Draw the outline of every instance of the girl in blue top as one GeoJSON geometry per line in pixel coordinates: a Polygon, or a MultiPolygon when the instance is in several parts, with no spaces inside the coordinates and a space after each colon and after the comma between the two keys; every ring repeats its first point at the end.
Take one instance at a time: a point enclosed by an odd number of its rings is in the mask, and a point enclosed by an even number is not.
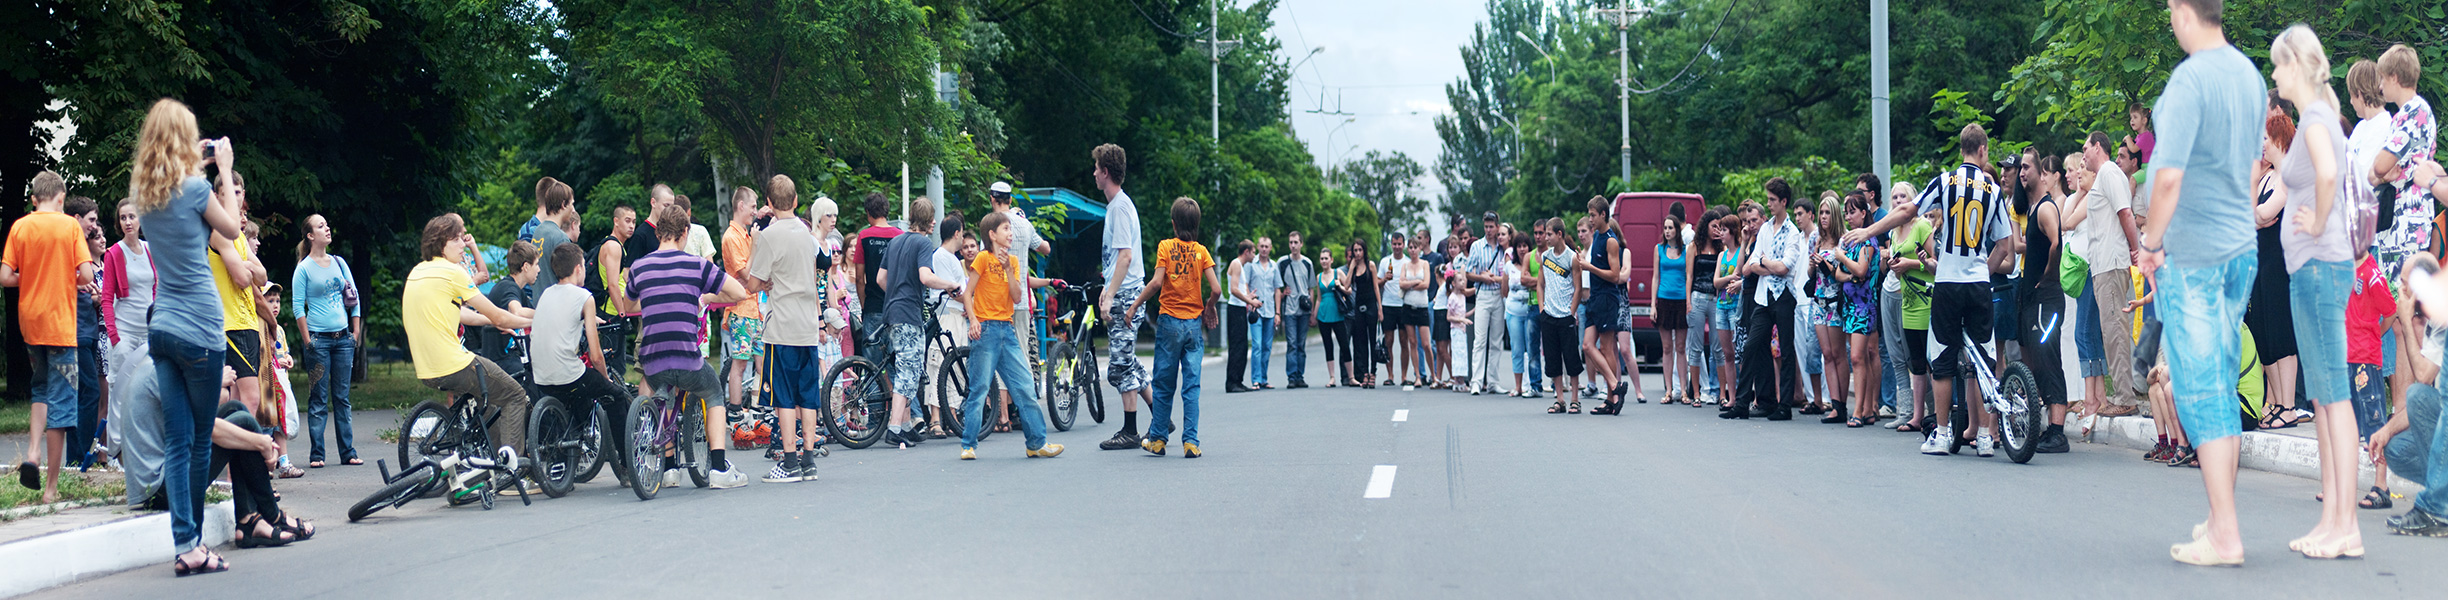
{"type": "Polygon", "coordinates": [[[1665,403],[1671,404],[1684,401],[1683,385],[1688,365],[1683,352],[1673,351],[1683,348],[1688,327],[1686,298],[1689,287],[1686,267],[1688,250],[1682,238],[1683,219],[1676,210],[1669,212],[1662,224],[1662,242],[1656,247],[1651,288],[1654,292],[1652,319],[1660,337],[1663,358],[1665,379],[1667,384],[1665,403]]]}
{"type": "Polygon", "coordinates": [[[1328,363],[1336,365],[1339,376],[1328,380],[1326,387],[1330,388],[1348,384],[1352,379],[1352,357],[1350,352],[1341,352],[1339,361],[1336,349],[1347,342],[1338,341],[1348,338],[1336,291],[1341,280],[1345,275],[1343,269],[1334,266],[1331,249],[1335,246],[1328,244],[1319,253],[1316,263],[1321,275],[1317,278],[1318,288],[1316,292],[1317,307],[1312,316],[1319,331],[1328,363]]]}
{"type": "Polygon", "coordinates": [[[327,421],[335,425],[337,449],[343,465],[363,465],[354,446],[349,394],[356,349],[363,337],[359,298],[351,270],[343,258],[327,254],[334,233],[324,216],[317,214],[304,219],[305,235],[297,253],[301,258],[293,272],[291,312],[295,316],[306,347],[305,364],[309,376],[307,410],[309,431],[312,438],[308,467],[319,468],[325,466],[324,432],[327,421]]]}

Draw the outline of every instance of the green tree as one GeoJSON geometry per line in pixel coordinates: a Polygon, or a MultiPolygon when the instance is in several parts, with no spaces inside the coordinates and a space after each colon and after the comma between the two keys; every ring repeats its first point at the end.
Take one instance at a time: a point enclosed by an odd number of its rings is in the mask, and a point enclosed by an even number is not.
{"type": "Polygon", "coordinates": [[[1422,166],[1403,152],[1370,150],[1360,158],[1342,165],[1336,170],[1334,180],[1339,187],[1371,208],[1373,223],[1379,231],[1408,230],[1425,225],[1427,202],[1415,184],[1425,171],[1422,166]]]}

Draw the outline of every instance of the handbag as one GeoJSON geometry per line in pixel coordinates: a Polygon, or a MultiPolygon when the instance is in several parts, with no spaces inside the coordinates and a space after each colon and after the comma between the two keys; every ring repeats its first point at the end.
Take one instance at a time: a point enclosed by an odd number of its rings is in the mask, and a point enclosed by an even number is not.
{"type": "MultiPolygon", "coordinates": [[[[370,378],[367,356],[367,348],[362,339],[356,339],[354,346],[352,368],[349,381],[353,383],[366,383],[370,378]]],[[[360,300],[354,277],[344,257],[333,256],[346,281],[342,289],[344,306],[352,310],[358,308],[360,300]]]]}
{"type": "Polygon", "coordinates": [[[2060,271],[2059,275],[2061,287],[2067,296],[2080,297],[2087,289],[2087,285],[2090,274],[2090,267],[2087,261],[2074,252],[2060,252],[2060,271]]]}

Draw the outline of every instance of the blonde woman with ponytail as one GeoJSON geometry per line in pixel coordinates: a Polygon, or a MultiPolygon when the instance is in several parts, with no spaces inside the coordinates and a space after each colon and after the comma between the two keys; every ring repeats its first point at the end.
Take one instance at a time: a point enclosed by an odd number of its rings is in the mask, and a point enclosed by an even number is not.
{"type": "Polygon", "coordinates": [[[210,234],[236,238],[241,232],[234,171],[234,148],[227,138],[202,141],[194,115],[184,103],[165,98],[153,104],[144,120],[130,164],[130,198],[136,203],[156,271],[156,293],[148,336],[164,418],[167,455],[163,469],[176,554],[173,567],[178,576],[227,571],[227,561],[201,544],[201,524],[225,346],[220,298],[205,254],[210,234]],[[218,188],[207,182],[203,171],[208,162],[217,170],[218,188]]]}
{"type": "Polygon", "coordinates": [[[2319,441],[2323,506],[2318,524],[2308,534],[2289,543],[2289,548],[2312,558],[2360,557],[2364,552],[2355,507],[2359,435],[2351,401],[2346,352],[2345,318],[2349,291],[2356,287],[2355,252],[2348,241],[2346,203],[2339,195],[2347,147],[2337,100],[2329,82],[2330,67],[2319,39],[2310,28],[2299,23],[2278,34],[2271,47],[2272,79],[2279,96],[2295,104],[2300,112],[2295,135],[2277,171],[2286,195],[2279,235],[2289,276],[2292,315],[2306,395],[2317,404],[2314,423],[2319,441]]]}

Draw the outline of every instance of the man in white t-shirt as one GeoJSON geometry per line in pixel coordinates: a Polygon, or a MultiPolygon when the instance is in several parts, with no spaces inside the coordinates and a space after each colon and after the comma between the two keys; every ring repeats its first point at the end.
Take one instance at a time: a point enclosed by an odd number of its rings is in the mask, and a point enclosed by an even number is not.
{"type": "Polygon", "coordinates": [[[1141,440],[1137,419],[1138,406],[1148,400],[1150,379],[1148,369],[1135,358],[1136,334],[1146,321],[1145,312],[1131,314],[1127,309],[1134,305],[1146,282],[1139,217],[1134,203],[1122,188],[1127,172],[1127,155],[1122,147],[1105,143],[1093,149],[1094,177],[1099,191],[1107,197],[1101,272],[1107,275],[1107,284],[1098,303],[1107,309],[1109,349],[1108,382],[1119,392],[1125,409],[1123,428],[1099,446],[1104,450],[1138,449],[1141,440]]]}
{"type": "Polygon", "coordinates": [[[2111,155],[2108,134],[2092,131],[2085,142],[2083,155],[2090,176],[2070,203],[2076,209],[2068,211],[2064,227],[2075,234],[2068,237],[2079,256],[2089,263],[2091,279],[2085,290],[2095,301],[2078,306],[2076,340],[2087,396],[2093,403],[2088,409],[2106,417],[2137,414],[2140,397],[2119,393],[2105,385],[2105,374],[2131,372],[2131,315],[2124,310],[2133,293],[2129,268],[2138,232],[2133,213],[2133,183],[2125,169],[2111,155]]]}

